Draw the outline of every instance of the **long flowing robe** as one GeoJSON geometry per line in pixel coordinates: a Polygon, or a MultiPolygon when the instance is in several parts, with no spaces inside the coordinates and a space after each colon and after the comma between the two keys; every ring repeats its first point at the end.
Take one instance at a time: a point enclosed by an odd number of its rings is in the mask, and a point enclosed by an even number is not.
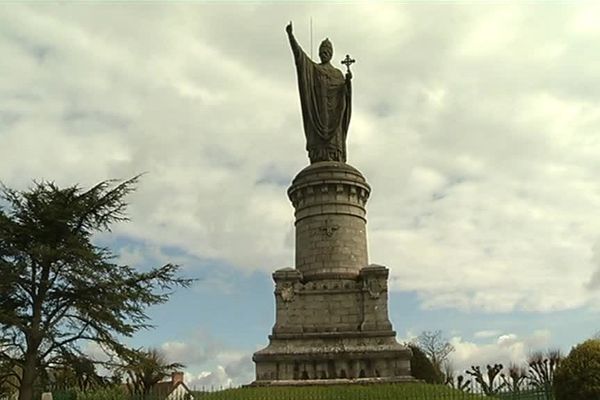
{"type": "Polygon", "coordinates": [[[351,113],[351,89],[350,80],[346,80],[341,72],[329,63],[317,64],[309,58],[292,37],[290,40],[294,55],[297,73],[304,129],[306,138],[306,145],[311,163],[319,161],[346,161],[346,139],[351,113]]]}

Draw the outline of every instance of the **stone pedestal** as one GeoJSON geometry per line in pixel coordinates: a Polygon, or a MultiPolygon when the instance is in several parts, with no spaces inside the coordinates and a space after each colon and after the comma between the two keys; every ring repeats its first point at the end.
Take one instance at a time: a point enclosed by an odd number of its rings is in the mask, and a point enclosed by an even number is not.
{"type": "Polygon", "coordinates": [[[327,161],[311,164],[297,175],[288,191],[288,195],[295,209],[296,241],[296,268],[281,269],[274,273],[276,306],[276,321],[267,347],[255,353],[253,359],[256,364],[256,385],[295,384],[338,384],[348,382],[383,382],[410,381],[410,350],[397,342],[388,317],[387,300],[388,269],[382,266],[368,265],[365,206],[370,193],[370,187],[360,172],[346,163],[327,161]]]}

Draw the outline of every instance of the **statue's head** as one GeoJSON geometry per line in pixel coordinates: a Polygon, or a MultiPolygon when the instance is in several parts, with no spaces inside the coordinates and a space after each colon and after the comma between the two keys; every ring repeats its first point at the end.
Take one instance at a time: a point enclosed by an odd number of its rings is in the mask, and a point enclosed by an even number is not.
{"type": "Polygon", "coordinates": [[[333,48],[332,44],[327,37],[326,39],[321,42],[319,49],[319,56],[321,60],[322,63],[326,63],[330,61],[332,57],[333,53],[333,48]]]}

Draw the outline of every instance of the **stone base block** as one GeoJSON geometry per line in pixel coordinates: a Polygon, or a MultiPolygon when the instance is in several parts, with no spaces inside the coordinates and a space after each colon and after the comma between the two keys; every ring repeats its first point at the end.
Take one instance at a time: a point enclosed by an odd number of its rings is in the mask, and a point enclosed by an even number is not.
{"type": "Polygon", "coordinates": [[[248,385],[244,385],[244,387],[285,386],[314,386],[337,385],[342,385],[355,384],[359,385],[382,384],[411,383],[416,383],[420,382],[411,376],[403,376],[401,377],[391,377],[369,378],[341,379],[340,378],[334,379],[325,379],[295,380],[257,380],[248,385]]]}
{"type": "Polygon", "coordinates": [[[332,384],[352,382],[359,383],[369,383],[403,381],[411,381],[410,360],[412,356],[410,349],[397,343],[393,332],[371,332],[362,334],[355,332],[337,332],[332,335],[286,335],[282,338],[271,336],[269,346],[255,353],[253,359],[256,364],[256,384],[273,385],[272,381],[285,382],[297,382],[311,384],[322,384],[326,381],[332,384]],[[314,381],[319,383],[308,383],[314,381]]]}

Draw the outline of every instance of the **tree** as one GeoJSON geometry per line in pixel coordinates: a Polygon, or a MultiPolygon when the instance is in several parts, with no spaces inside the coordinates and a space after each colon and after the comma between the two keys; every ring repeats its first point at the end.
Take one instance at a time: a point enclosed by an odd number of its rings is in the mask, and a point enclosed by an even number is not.
{"type": "Polygon", "coordinates": [[[444,338],[441,330],[435,331],[423,331],[416,339],[416,344],[427,356],[437,370],[441,372],[443,363],[447,360],[449,355],[456,349],[444,338]]]}
{"type": "Polygon", "coordinates": [[[520,392],[528,375],[527,374],[527,370],[521,366],[514,364],[510,364],[508,368],[508,374],[501,373],[500,375],[503,381],[505,388],[506,386],[511,393],[516,393],[520,392]]]}
{"type": "Polygon", "coordinates": [[[129,360],[127,365],[125,365],[124,370],[128,377],[128,383],[129,389],[132,394],[141,395],[145,398],[151,391],[155,385],[173,372],[183,367],[181,363],[167,363],[164,354],[157,349],[152,348],[146,351],[142,351],[138,352],[129,360]]]}
{"type": "Polygon", "coordinates": [[[453,388],[460,390],[464,392],[471,392],[471,380],[465,379],[465,376],[461,374],[457,375],[453,364],[449,361],[445,361],[443,365],[443,369],[442,373],[443,379],[444,384],[453,388]]]}
{"type": "Polygon", "coordinates": [[[556,370],[555,374],[554,385],[555,395],[557,400],[587,400],[600,398],[600,339],[589,339],[571,349],[570,353],[562,361],[556,370]]]}
{"type": "Polygon", "coordinates": [[[464,392],[471,392],[471,380],[467,380],[463,375],[458,375],[455,380],[449,381],[447,384],[454,388],[455,388],[464,392]]]}
{"type": "Polygon", "coordinates": [[[414,378],[425,381],[426,383],[439,384],[442,380],[441,372],[435,368],[431,361],[427,357],[423,351],[417,346],[413,344],[409,344],[409,347],[412,352],[412,357],[410,361],[411,367],[411,373],[414,378]]]}
{"type": "Polygon", "coordinates": [[[81,391],[85,391],[95,387],[102,386],[106,380],[97,373],[94,361],[88,357],[75,355],[67,352],[60,361],[61,362],[48,366],[47,376],[50,384],[50,389],[61,390],[76,388],[81,391]]]}
{"type": "Polygon", "coordinates": [[[472,366],[470,370],[465,373],[474,377],[476,383],[479,384],[485,395],[489,396],[497,394],[505,385],[505,383],[496,383],[496,379],[499,375],[503,368],[502,364],[494,364],[493,366],[489,365],[486,366],[486,374],[484,375],[479,366],[472,366]]]}
{"type": "Polygon", "coordinates": [[[555,349],[554,350],[550,350],[545,354],[541,352],[535,352],[529,355],[527,362],[528,362],[528,378],[530,385],[539,388],[543,388],[549,392],[554,380],[554,372],[559,366],[562,359],[561,350],[555,349]]]}
{"type": "Polygon", "coordinates": [[[94,233],[108,231],[113,223],[127,220],[125,196],[134,190],[139,176],[126,181],[104,181],[85,191],[77,185],[62,189],[51,182],[36,183],[27,191],[17,191],[1,186],[0,199],[6,204],[0,208],[0,333],[0,361],[8,364],[12,372],[18,370],[19,400],[32,400],[34,384],[41,371],[66,354],[82,355],[79,344],[84,340],[96,342],[104,349],[118,355],[125,355],[131,352],[119,340],[151,326],[146,311],[147,306],[166,302],[175,287],[188,287],[193,280],[178,277],[179,266],[170,264],[144,272],[137,272],[132,266],[114,264],[114,257],[109,249],[94,245],[91,240],[94,233]]]}
{"type": "Polygon", "coordinates": [[[15,374],[11,373],[14,372],[7,362],[0,362],[0,399],[4,398],[8,398],[13,393],[15,393],[18,388],[16,380],[15,374]]]}

